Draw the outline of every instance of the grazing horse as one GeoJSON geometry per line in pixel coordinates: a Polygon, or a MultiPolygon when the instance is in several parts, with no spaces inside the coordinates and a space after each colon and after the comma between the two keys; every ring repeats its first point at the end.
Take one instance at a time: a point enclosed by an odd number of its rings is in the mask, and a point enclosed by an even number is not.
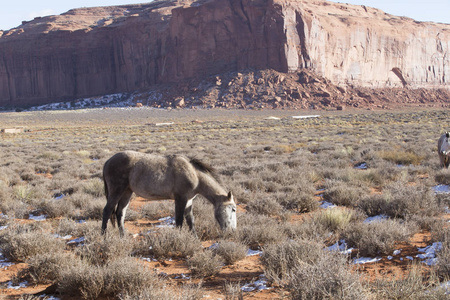
{"type": "Polygon", "coordinates": [[[450,164],[450,156],[449,158],[450,152],[450,146],[449,141],[450,133],[448,132],[447,132],[441,136],[438,141],[438,153],[440,160],[441,167],[446,168],[448,168],[450,164]]]}
{"type": "Polygon", "coordinates": [[[126,151],[115,154],[104,164],[103,173],[107,203],[103,210],[102,233],[106,232],[107,224],[110,217],[114,226],[113,212],[115,214],[121,235],[124,235],[124,222],[126,210],[129,204],[132,193],[147,199],[175,199],[175,220],[177,228],[182,226],[184,217],[190,229],[195,235],[194,218],[192,210],[192,203],[197,194],[201,194],[214,205],[215,217],[222,230],[236,229],[236,205],[232,193],[225,190],[214,177],[212,168],[198,160],[179,155],[171,155],[167,156],[148,154],[132,151],[126,151]]]}

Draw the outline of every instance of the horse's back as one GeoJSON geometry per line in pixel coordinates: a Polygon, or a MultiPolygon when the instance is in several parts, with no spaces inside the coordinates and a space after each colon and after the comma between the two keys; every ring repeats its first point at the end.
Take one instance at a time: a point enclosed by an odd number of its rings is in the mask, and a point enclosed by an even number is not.
{"type": "Polygon", "coordinates": [[[188,159],[182,156],[165,156],[150,154],[137,155],[138,157],[129,173],[129,183],[131,188],[136,194],[145,198],[172,198],[181,191],[185,192],[194,189],[198,182],[195,170],[190,164],[188,159]]]}

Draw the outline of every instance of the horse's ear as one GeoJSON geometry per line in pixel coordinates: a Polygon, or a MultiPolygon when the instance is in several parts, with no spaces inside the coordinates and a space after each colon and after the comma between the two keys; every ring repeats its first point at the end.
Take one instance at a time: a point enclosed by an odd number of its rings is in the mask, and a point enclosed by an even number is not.
{"type": "Polygon", "coordinates": [[[227,196],[229,201],[233,200],[233,196],[231,192],[232,191],[229,191],[227,196]]]}

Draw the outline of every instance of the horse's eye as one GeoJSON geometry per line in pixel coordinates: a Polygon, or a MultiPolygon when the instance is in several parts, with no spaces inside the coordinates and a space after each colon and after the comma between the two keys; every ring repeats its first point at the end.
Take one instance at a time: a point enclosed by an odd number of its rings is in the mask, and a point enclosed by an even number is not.
{"type": "Polygon", "coordinates": [[[236,208],[233,207],[232,210],[232,212],[236,212],[236,208]]]}

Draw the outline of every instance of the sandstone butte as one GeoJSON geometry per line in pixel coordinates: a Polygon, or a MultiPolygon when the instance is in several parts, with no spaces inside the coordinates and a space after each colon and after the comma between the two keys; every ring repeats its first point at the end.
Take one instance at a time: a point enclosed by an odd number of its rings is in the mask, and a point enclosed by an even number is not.
{"type": "Polygon", "coordinates": [[[0,106],[29,105],[123,92],[131,92],[157,84],[176,82],[233,71],[252,69],[256,70],[271,69],[280,72],[295,72],[305,68],[327,79],[338,86],[362,87],[448,88],[450,80],[450,24],[419,22],[409,18],[390,15],[374,8],[314,0],[168,0],[132,5],[73,9],[61,15],[38,18],[7,31],[0,31],[0,106]]]}

